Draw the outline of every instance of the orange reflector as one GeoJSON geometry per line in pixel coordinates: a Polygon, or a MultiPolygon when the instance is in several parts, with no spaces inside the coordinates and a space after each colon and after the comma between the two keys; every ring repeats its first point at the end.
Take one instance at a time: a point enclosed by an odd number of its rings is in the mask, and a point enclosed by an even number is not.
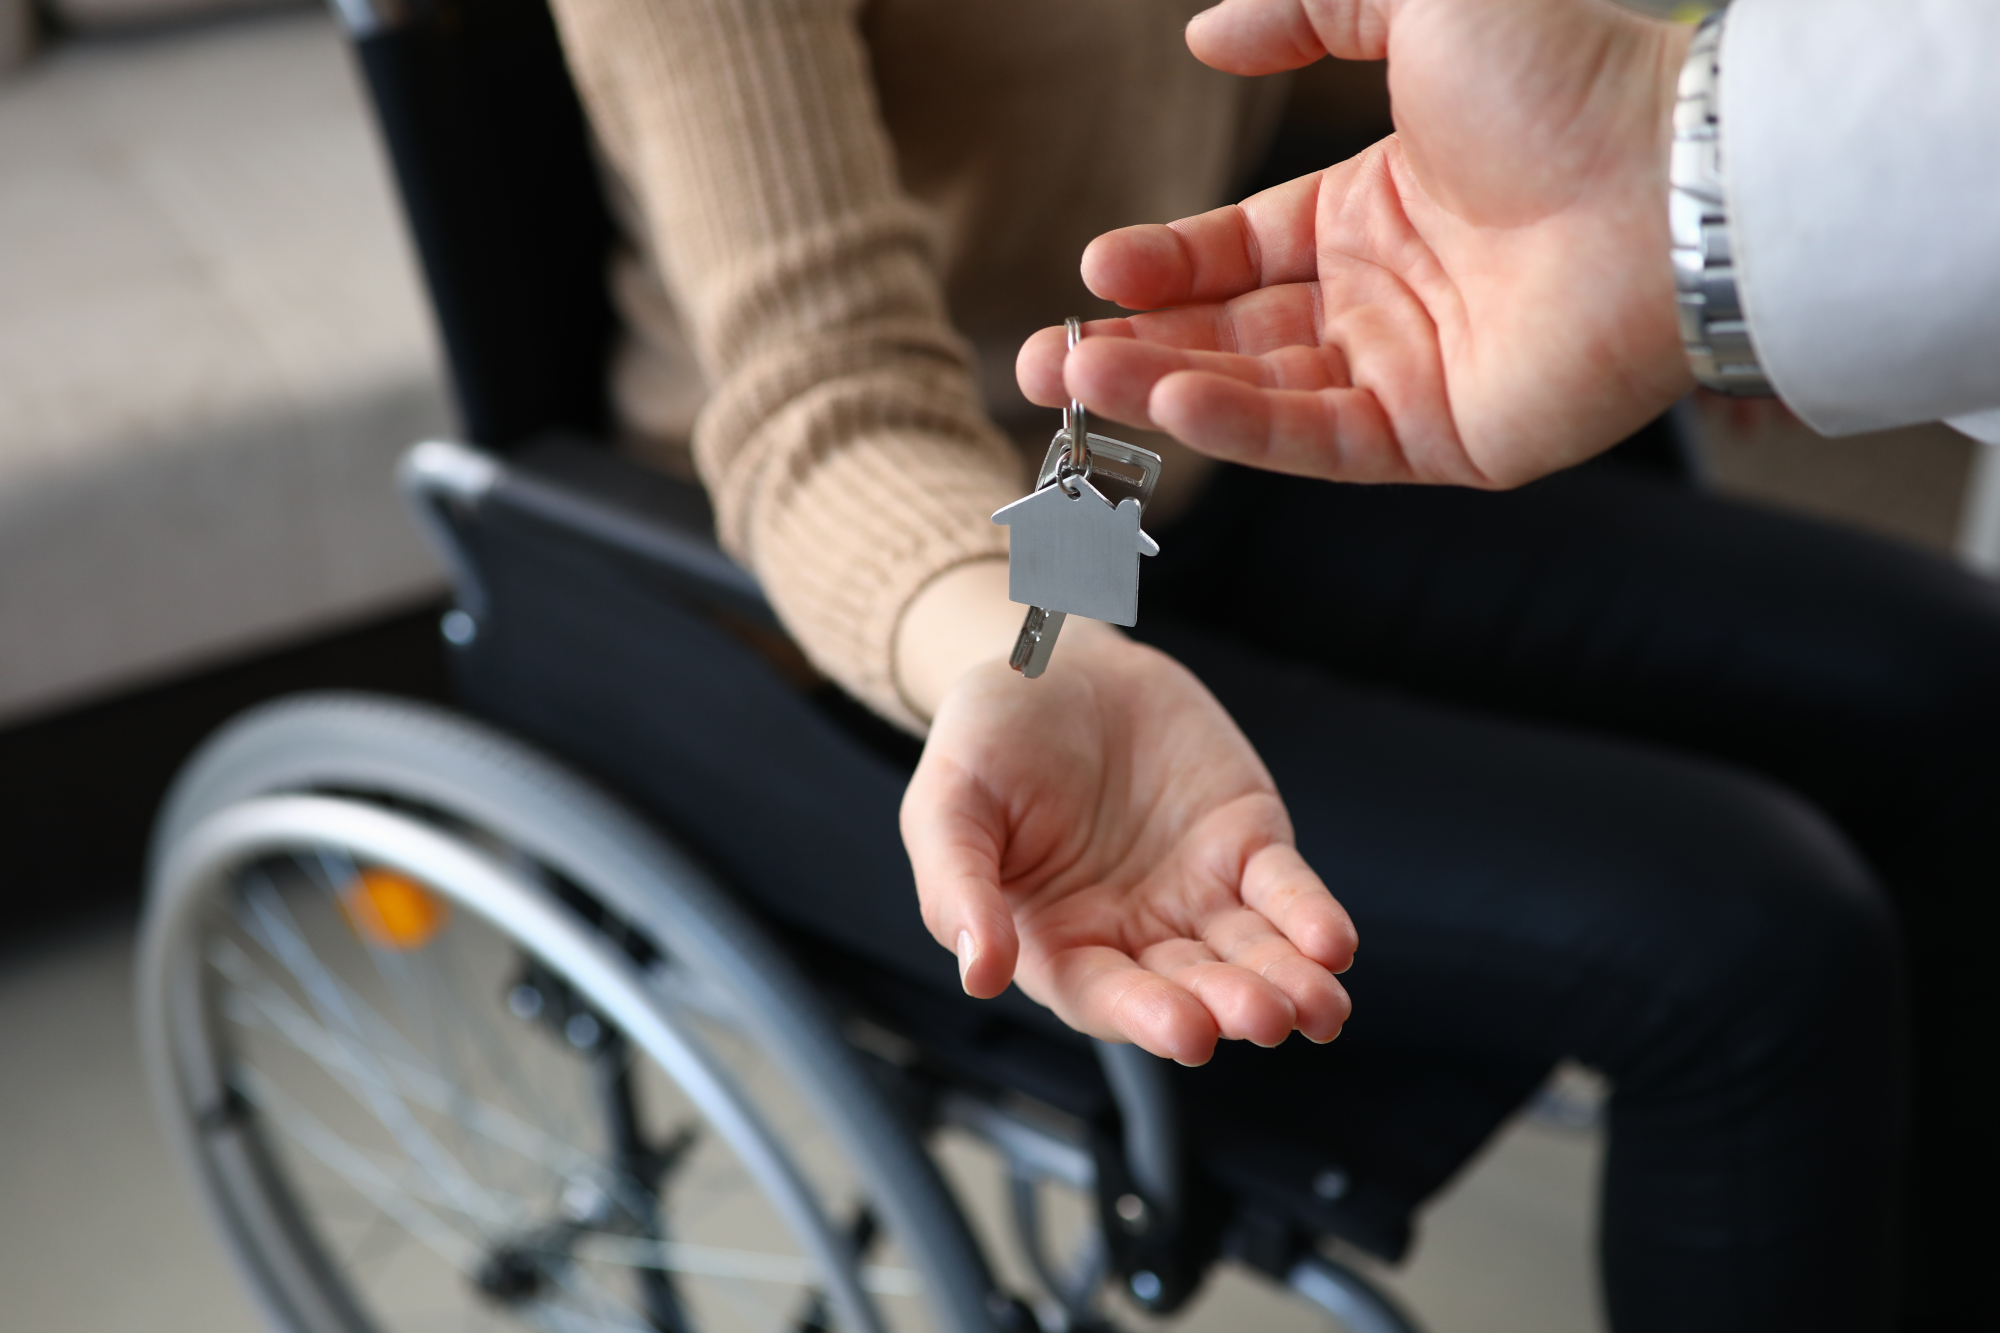
{"type": "Polygon", "coordinates": [[[339,895],[346,918],[361,938],[373,947],[399,951],[417,950],[428,944],[450,921],[449,903],[404,874],[385,869],[371,868],[363,870],[339,895]]]}

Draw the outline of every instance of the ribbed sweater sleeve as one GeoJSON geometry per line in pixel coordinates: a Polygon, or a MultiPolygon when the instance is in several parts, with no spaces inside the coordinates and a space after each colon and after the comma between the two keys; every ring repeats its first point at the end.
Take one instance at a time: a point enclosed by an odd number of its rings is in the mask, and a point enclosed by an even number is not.
{"type": "Polygon", "coordinates": [[[756,574],[786,626],[818,668],[888,718],[919,728],[893,677],[895,625],[914,594],[942,572],[969,561],[1005,557],[1005,534],[987,516],[1022,492],[1021,457],[981,411],[968,349],[949,324],[939,269],[939,221],[900,188],[893,147],[881,120],[854,0],[555,0],[554,7],[576,83],[606,153],[637,201],[654,259],[669,283],[712,392],[694,427],[695,463],[714,501],[723,545],[756,574]]]}

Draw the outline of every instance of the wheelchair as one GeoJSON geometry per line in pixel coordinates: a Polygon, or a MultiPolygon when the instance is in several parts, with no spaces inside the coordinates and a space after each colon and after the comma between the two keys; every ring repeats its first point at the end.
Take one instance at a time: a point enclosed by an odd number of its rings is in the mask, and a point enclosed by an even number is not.
{"type": "Polygon", "coordinates": [[[1270,1276],[1353,1333],[1415,1333],[1410,1318],[1342,1256],[1342,1244],[1393,1256],[1401,1240],[1376,1225],[1344,1164],[1271,1148],[1256,1107],[1193,1107],[1160,1060],[1082,1038],[1018,995],[974,1003],[918,920],[895,814],[917,748],[810,675],[749,576],[718,549],[702,492],[606,450],[605,368],[615,326],[603,280],[612,235],[577,104],[543,0],[338,1],[385,137],[440,325],[469,445],[425,442],[405,455],[399,485],[452,579],[443,625],[457,709],[358,695],[297,696],[253,710],[212,737],[180,774],[155,826],[138,986],[143,1043],[159,1111],[245,1284],[274,1328],[314,1333],[401,1329],[702,1330],[1105,1329],[1114,1286],[1144,1312],[1172,1313],[1224,1257],[1270,1276]],[[1006,1210],[1037,1289],[1011,1291],[995,1275],[951,1172],[964,1143],[983,1143],[1004,1165],[1006,1210]],[[854,886],[888,883],[909,892],[906,930],[860,930],[841,908],[854,886]]]}

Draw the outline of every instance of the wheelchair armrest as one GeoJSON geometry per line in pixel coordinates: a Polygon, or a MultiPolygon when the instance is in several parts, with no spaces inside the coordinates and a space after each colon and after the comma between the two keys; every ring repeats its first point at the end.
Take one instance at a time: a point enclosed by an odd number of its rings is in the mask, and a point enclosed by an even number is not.
{"type": "Polygon", "coordinates": [[[721,550],[714,536],[712,514],[701,489],[595,447],[561,438],[536,444],[507,460],[462,444],[440,441],[421,442],[406,452],[398,468],[398,484],[420,528],[447,570],[460,608],[478,621],[488,613],[488,598],[475,569],[464,557],[447,512],[505,510],[528,516],[639,562],[693,601],[775,631],[779,623],[754,578],[721,550]]]}

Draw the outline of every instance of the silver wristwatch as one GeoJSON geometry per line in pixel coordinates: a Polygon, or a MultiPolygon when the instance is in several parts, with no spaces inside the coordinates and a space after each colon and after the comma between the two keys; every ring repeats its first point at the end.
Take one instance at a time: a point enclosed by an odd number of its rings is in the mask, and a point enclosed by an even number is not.
{"type": "Polygon", "coordinates": [[[1742,396],[1773,394],[1752,345],[1738,296],[1722,171],[1718,106],[1721,33],[1727,10],[1708,15],[1697,28],[1679,78],[1670,164],[1669,212],[1681,339],[1696,380],[1707,389],[1742,396]]]}

